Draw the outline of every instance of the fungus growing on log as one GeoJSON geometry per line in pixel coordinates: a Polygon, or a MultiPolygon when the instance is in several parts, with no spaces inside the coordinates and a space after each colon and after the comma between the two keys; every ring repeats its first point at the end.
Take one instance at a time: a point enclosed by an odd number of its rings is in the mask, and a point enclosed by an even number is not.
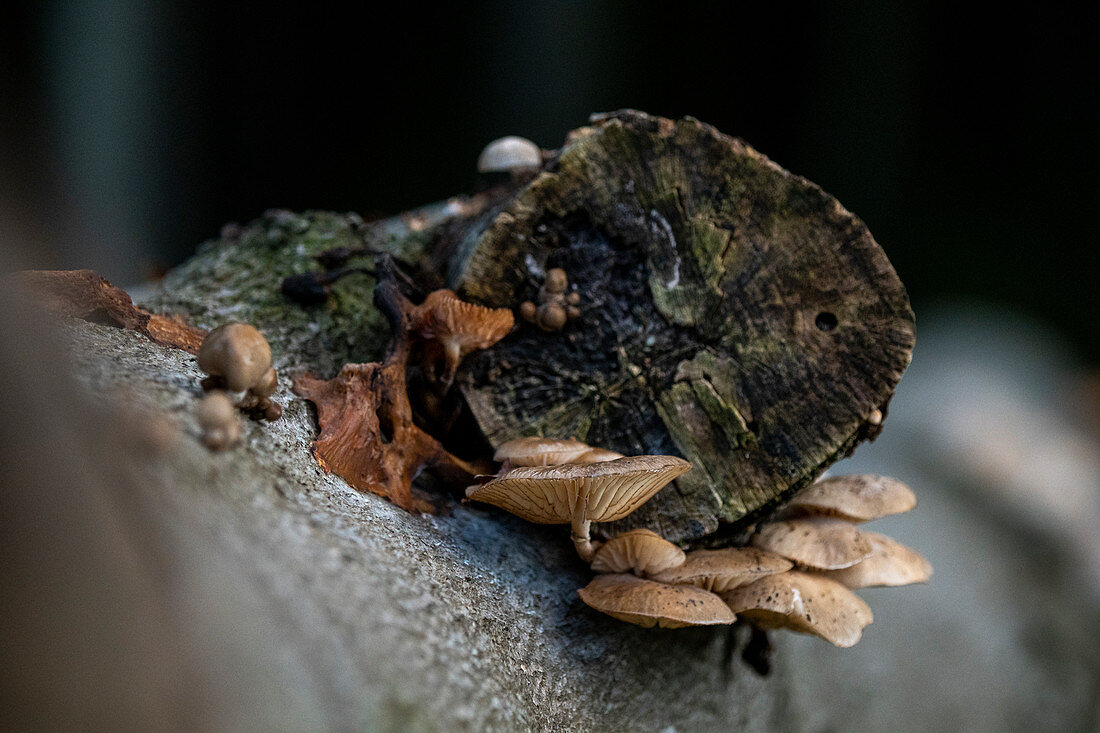
{"type": "Polygon", "coordinates": [[[282,415],[282,407],[270,399],[277,387],[277,375],[272,365],[270,346],[261,333],[251,325],[240,323],[229,323],[215,328],[206,336],[198,353],[197,358],[199,368],[209,376],[201,382],[204,390],[228,390],[232,392],[246,392],[245,396],[236,405],[255,416],[274,421],[282,415]]]}
{"type": "Polygon", "coordinates": [[[726,548],[717,550],[698,550],[688,553],[684,562],[654,575],[653,579],[674,585],[689,584],[714,592],[731,590],[769,575],[785,572],[792,568],[792,562],[774,553],[754,548],[726,548]]]}
{"type": "Polygon", "coordinates": [[[199,402],[195,415],[201,431],[201,441],[209,449],[215,451],[225,450],[236,445],[241,441],[242,433],[240,422],[235,407],[227,395],[221,391],[213,391],[206,394],[199,402]]]}
{"type": "Polygon", "coordinates": [[[547,272],[545,281],[538,294],[539,304],[527,301],[521,304],[521,315],[527,321],[536,325],[544,331],[551,332],[557,331],[564,327],[567,321],[580,317],[580,311],[577,307],[581,297],[575,292],[568,292],[568,277],[562,268],[553,268],[547,272]]]}
{"type": "Polygon", "coordinates": [[[462,301],[452,291],[443,289],[431,292],[422,304],[411,313],[412,326],[425,341],[425,359],[427,372],[432,380],[441,385],[443,392],[450,388],[461,359],[474,350],[488,348],[506,336],[514,324],[514,316],[507,308],[493,309],[462,301]],[[443,366],[442,371],[438,368],[441,361],[443,366]]]}
{"type": "Polygon", "coordinates": [[[858,563],[847,568],[820,572],[822,576],[832,579],[851,589],[875,586],[899,586],[927,582],[932,574],[931,564],[917,552],[885,535],[876,532],[862,531],[861,534],[871,543],[872,551],[870,555],[858,563]]]}
{"type": "Polygon", "coordinates": [[[762,629],[788,628],[798,632],[816,635],[840,647],[851,647],[861,639],[862,629],[873,621],[873,614],[865,602],[838,582],[824,577],[797,571],[791,571],[765,577],[752,583],[720,594],[732,611],[762,629]]]}
{"type": "Polygon", "coordinates": [[[590,446],[574,439],[555,439],[530,436],[508,441],[500,445],[494,453],[494,460],[500,462],[506,461],[512,465],[519,467],[556,465],[564,463],[572,463],[575,459],[591,450],[590,446]]]}
{"type": "Polygon", "coordinates": [[[894,478],[876,475],[842,475],[819,480],[794,496],[787,505],[788,512],[833,517],[856,523],[869,521],[889,515],[908,511],[916,505],[916,496],[906,485],[894,478]]]}
{"type": "MultiPolygon", "coordinates": [[[[293,391],[316,404],[321,431],[313,446],[313,452],[322,468],[340,476],[356,489],[384,496],[408,511],[434,513],[437,509],[432,503],[413,495],[412,482],[423,468],[432,469],[449,483],[465,483],[475,475],[490,472],[488,466],[466,461],[451,454],[434,438],[414,423],[406,385],[407,364],[415,331],[412,323],[423,314],[398,290],[389,260],[384,260],[379,269],[381,277],[375,291],[375,304],[388,318],[393,335],[383,363],[345,364],[333,380],[322,380],[306,374],[295,379],[293,391]]],[[[457,313],[471,312],[464,309],[455,309],[457,313]]]]}
{"type": "Polygon", "coordinates": [[[683,564],[685,560],[685,554],[682,549],[669,542],[656,533],[645,529],[636,529],[617,536],[604,543],[596,552],[591,563],[591,569],[598,573],[631,573],[643,578],[655,577],[665,571],[683,564]]]}
{"type": "Polygon", "coordinates": [[[629,455],[676,454],[700,467],[608,532],[659,526],[667,540],[691,543],[740,520],[757,521],[878,430],[871,416],[885,407],[912,355],[913,317],[904,287],[864,224],[816,185],[786,171],[747,144],[695,119],[670,120],[626,110],[594,117],[586,134],[573,135],[532,181],[490,213],[450,226],[432,250],[436,261],[444,262],[448,286],[488,306],[510,307],[537,300],[540,282],[559,267],[585,299],[583,339],[523,327],[492,349],[471,356],[458,383],[480,428],[493,445],[522,434],[567,435],[629,455]]]}
{"type": "Polygon", "coordinates": [[[590,607],[623,621],[646,627],[679,628],[689,626],[732,624],[737,618],[721,597],[693,586],[674,586],[643,579],[631,574],[606,574],[596,576],[586,587],[577,591],[581,598],[590,607]]]}
{"type": "Polygon", "coordinates": [[[856,527],[845,521],[819,518],[807,518],[773,522],[763,525],[752,538],[753,545],[785,557],[802,567],[823,570],[833,570],[848,567],[859,562],[871,554],[871,544],[856,527]]]}
{"type": "Polygon", "coordinates": [[[678,458],[669,456],[634,456],[601,463],[516,468],[480,486],[470,486],[466,495],[473,500],[492,504],[534,523],[547,524],[571,524],[573,542],[581,559],[591,562],[597,547],[590,537],[590,523],[614,521],[626,516],[643,504],[672,480],[691,469],[691,463],[678,458]]]}

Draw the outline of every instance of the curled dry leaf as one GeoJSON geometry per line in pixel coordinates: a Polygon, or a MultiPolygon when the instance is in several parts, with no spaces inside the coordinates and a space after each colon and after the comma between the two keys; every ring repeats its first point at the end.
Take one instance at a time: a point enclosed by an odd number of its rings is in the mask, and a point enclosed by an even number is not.
{"type": "Polygon", "coordinates": [[[59,271],[24,271],[13,274],[14,282],[42,302],[47,309],[65,316],[112,325],[124,329],[137,331],[157,344],[186,351],[193,354],[198,353],[206,331],[187,325],[178,315],[167,316],[151,313],[134,305],[128,294],[91,270],[63,270],[59,271]]]}
{"type": "Polygon", "coordinates": [[[415,308],[398,290],[392,279],[380,280],[375,297],[376,303],[389,319],[395,335],[383,363],[346,364],[333,380],[321,380],[305,374],[295,380],[294,391],[317,405],[321,433],[313,444],[313,451],[321,467],[340,476],[355,488],[384,496],[408,511],[433,513],[435,505],[412,495],[412,482],[422,469],[431,468],[449,483],[466,483],[475,475],[488,472],[491,468],[462,460],[448,452],[440,443],[414,423],[406,385],[406,369],[410,350],[409,325],[415,308]]]}
{"type": "Polygon", "coordinates": [[[729,624],[737,619],[726,603],[716,595],[692,586],[673,586],[642,579],[630,574],[599,575],[578,593],[583,601],[591,607],[615,618],[645,627],[679,628],[684,626],[729,624]]]}

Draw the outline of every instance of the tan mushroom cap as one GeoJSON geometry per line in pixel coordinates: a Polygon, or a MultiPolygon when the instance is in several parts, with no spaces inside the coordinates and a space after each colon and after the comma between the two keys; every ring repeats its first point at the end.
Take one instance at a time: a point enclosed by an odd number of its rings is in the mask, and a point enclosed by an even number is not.
{"type": "Polygon", "coordinates": [[[619,535],[606,542],[597,551],[590,568],[597,573],[632,573],[641,577],[651,577],[685,562],[685,553],[678,546],[666,540],[656,533],[646,529],[635,529],[619,535]]]}
{"type": "Polygon", "coordinates": [[[692,586],[673,586],[642,579],[630,574],[599,575],[578,593],[583,601],[591,607],[618,619],[645,627],[678,628],[688,626],[729,624],[736,620],[736,616],[719,596],[692,586]]]}
{"type": "Polygon", "coordinates": [[[871,544],[854,525],[841,520],[812,517],[772,522],[761,527],[751,539],[752,544],[756,547],[776,553],[803,567],[822,570],[831,570],[849,567],[871,555],[871,544]]]}
{"type": "Polygon", "coordinates": [[[716,550],[698,550],[688,553],[684,563],[650,576],[656,581],[672,584],[690,584],[712,592],[722,592],[746,585],[766,576],[786,572],[792,568],[792,562],[774,553],[756,548],[728,548],[716,550]]]}
{"type": "Polygon", "coordinates": [[[719,594],[736,614],[762,628],[786,628],[820,637],[839,647],[851,647],[859,641],[863,628],[873,621],[873,614],[865,602],[838,582],[825,577],[794,571],[764,577],[748,585],[719,594]]]}
{"type": "Polygon", "coordinates": [[[271,365],[271,353],[269,344],[260,332],[251,325],[240,323],[228,323],[214,329],[205,337],[197,356],[199,368],[208,375],[223,378],[228,389],[235,392],[248,390],[262,380],[271,365]]]}
{"type": "Polygon", "coordinates": [[[498,447],[494,455],[494,461],[509,461],[514,466],[523,467],[555,465],[572,462],[579,456],[592,450],[587,444],[573,439],[555,439],[530,436],[507,441],[498,447]]]}
{"type": "Polygon", "coordinates": [[[634,456],[601,463],[516,468],[484,484],[467,488],[467,496],[471,499],[495,505],[534,523],[547,524],[570,523],[579,512],[587,521],[598,522],[613,521],[625,517],[671,481],[691,468],[690,462],[671,456],[634,456]]]}
{"type": "Polygon", "coordinates": [[[927,582],[932,574],[932,566],[923,556],[889,537],[879,533],[863,531],[862,535],[870,541],[872,548],[872,554],[857,564],[843,569],[821,572],[822,576],[832,579],[851,589],[875,586],[899,586],[927,582]]]}
{"type": "Polygon", "coordinates": [[[623,454],[603,448],[591,448],[568,462],[583,464],[605,462],[619,459],[624,457],[623,454]]]}
{"type": "Polygon", "coordinates": [[[506,136],[490,142],[480,153],[477,163],[478,173],[506,172],[520,170],[536,169],[542,166],[542,155],[541,150],[533,141],[517,136],[506,136]]]}
{"type": "Polygon", "coordinates": [[[493,309],[460,300],[453,291],[442,289],[431,292],[413,314],[413,327],[425,338],[438,340],[444,353],[445,371],[442,379],[445,384],[450,384],[459,363],[464,356],[473,350],[488,348],[507,335],[514,325],[514,317],[511,310],[506,308],[493,309]]]}
{"type": "Polygon", "coordinates": [[[908,511],[916,505],[916,496],[904,483],[889,477],[867,474],[838,476],[819,480],[798,494],[789,502],[788,507],[809,514],[831,516],[854,522],[863,522],[889,515],[908,511]]]}

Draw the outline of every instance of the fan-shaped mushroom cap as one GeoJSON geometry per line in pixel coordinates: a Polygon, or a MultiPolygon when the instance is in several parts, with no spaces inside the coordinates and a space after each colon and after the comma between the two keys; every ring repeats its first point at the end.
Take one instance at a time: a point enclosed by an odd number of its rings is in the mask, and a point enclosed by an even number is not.
{"type": "Polygon", "coordinates": [[[776,553],[806,568],[829,570],[844,568],[856,564],[871,554],[871,544],[854,525],[841,520],[812,517],[807,518],[772,522],[761,527],[751,539],[753,546],[776,553]]]}
{"type": "Polygon", "coordinates": [[[600,448],[591,448],[568,462],[583,464],[605,462],[619,459],[624,457],[622,453],[600,448]]]}
{"type": "Polygon", "coordinates": [[[517,136],[506,136],[490,142],[482,151],[477,162],[477,169],[479,173],[487,173],[520,171],[539,168],[542,164],[542,155],[541,150],[533,141],[517,136]]]}
{"type": "Polygon", "coordinates": [[[569,523],[579,514],[587,521],[601,522],[614,521],[626,516],[675,478],[691,468],[690,462],[671,456],[634,456],[601,463],[516,468],[484,484],[467,488],[467,496],[474,500],[493,504],[534,523],[547,524],[569,523]]]}
{"type": "Polygon", "coordinates": [[[838,582],[823,577],[795,571],[765,577],[745,586],[721,593],[721,597],[735,613],[763,628],[786,628],[818,636],[840,647],[850,647],[859,641],[863,628],[873,621],[873,614],[865,602],[838,582]]]}
{"type": "Polygon", "coordinates": [[[207,334],[197,355],[199,369],[209,375],[224,379],[227,389],[236,392],[247,390],[259,382],[271,366],[271,353],[269,345],[260,332],[250,325],[241,323],[229,323],[218,327],[207,334]]]}
{"type": "Polygon", "coordinates": [[[555,465],[572,462],[579,456],[593,450],[586,444],[573,439],[556,439],[531,436],[511,440],[500,445],[493,456],[495,461],[508,461],[514,466],[523,467],[555,465]]]}
{"type": "Polygon", "coordinates": [[[597,573],[632,573],[641,577],[650,577],[684,563],[685,553],[677,546],[666,540],[656,533],[646,529],[635,529],[619,535],[606,542],[597,551],[590,568],[597,573]]]}
{"type": "Polygon", "coordinates": [[[736,620],[736,616],[718,596],[692,586],[673,586],[642,579],[630,574],[599,575],[578,592],[582,600],[591,607],[618,619],[646,627],[678,628],[687,626],[729,624],[736,620]]]}
{"type": "Polygon", "coordinates": [[[769,575],[785,572],[793,568],[790,561],[774,553],[756,548],[728,548],[716,550],[697,550],[687,554],[685,561],[681,564],[651,576],[656,581],[672,584],[689,584],[717,593],[743,586],[769,575]]]}
{"type": "Polygon", "coordinates": [[[669,456],[635,456],[599,463],[517,468],[479,486],[467,488],[467,497],[496,505],[532,522],[548,524],[570,523],[573,541],[580,557],[588,563],[593,559],[597,546],[590,538],[590,523],[619,520],[629,514],[672,480],[691,468],[691,464],[683,459],[669,456]]]}
{"type": "Polygon", "coordinates": [[[789,502],[788,507],[809,514],[831,516],[854,522],[865,522],[891,514],[901,513],[912,509],[916,504],[916,496],[905,484],[893,478],[870,474],[837,476],[819,480],[798,494],[789,502]]]}
{"type": "Polygon", "coordinates": [[[879,533],[863,531],[862,535],[870,541],[872,548],[872,554],[860,562],[847,568],[822,572],[823,576],[834,580],[851,589],[873,586],[898,586],[928,581],[932,574],[932,566],[923,556],[889,537],[879,533]]]}
{"type": "Polygon", "coordinates": [[[451,290],[442,289],[431,292],[413,314],[413,327],[426,339],[437,339],[442,347],[445,363],[445,372],[442,378],[443,383],[449,385],[463,356],[476,349],[488,348],[507,335],[514,325],[514,316],[509,308],[492,309],[460,300],[451,290]]]}

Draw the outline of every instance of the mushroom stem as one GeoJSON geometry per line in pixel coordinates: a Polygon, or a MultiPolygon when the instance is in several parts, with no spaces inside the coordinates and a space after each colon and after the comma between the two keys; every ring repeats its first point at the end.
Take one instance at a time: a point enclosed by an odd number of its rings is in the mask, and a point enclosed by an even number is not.
{"type": "Polygon", "coordinates": [[[590,531],[591,521],[583,518],[583,506],[573,515],[571,537],[580,558],[587,563],[591,563],[601,543],[593,542],[590,537],[590,531]]]}
{"type": "Polygon", "coordinates": [[[460,344],[454,341],[447,339],[442,342],[444,354],[444,372],[439,381],[446,392],[452,384],[462,357],[460,344]]]}

